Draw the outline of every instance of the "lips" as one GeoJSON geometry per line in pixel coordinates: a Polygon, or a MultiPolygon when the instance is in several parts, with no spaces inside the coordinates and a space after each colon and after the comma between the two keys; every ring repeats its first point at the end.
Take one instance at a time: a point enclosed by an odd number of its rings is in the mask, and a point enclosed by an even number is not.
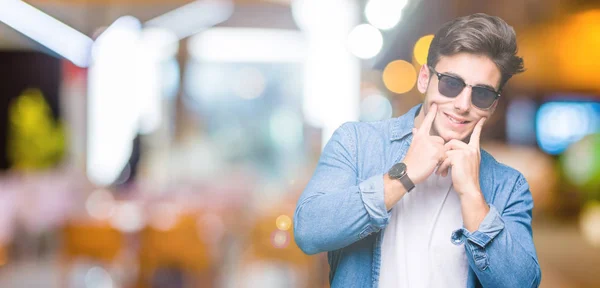
{"type": "Polygon", "coordinates": [[[455,117],[450,115],[446,113],[444,113],[445,115],[449,120],[451,122],[455,124],[466,124],[470,122],[470,121],[465,120],[459,117],[455,117]]]}

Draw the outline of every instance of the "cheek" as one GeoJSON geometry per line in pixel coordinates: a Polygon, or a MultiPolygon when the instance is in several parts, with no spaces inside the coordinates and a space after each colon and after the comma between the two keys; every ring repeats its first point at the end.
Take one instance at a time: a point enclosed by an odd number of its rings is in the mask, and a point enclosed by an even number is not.
{"type": "Polygon", "coordinates": [[[477,122],[481,120],[482,118],[486,118],[487,120],[485,121],[489,123],[489,119],[492,117],[493,111],[489,110],[491,111],[477,111],[480,112],[476,114],[476,121],[474,121],[472,129],[473,128],[474,128],[477,122]]]}
{"type": "Polygon", "coordinates": [[[425,99],[428,104],[436,103],[438,106],[443,105],[451,105],[454,100],[454,98],[447,97],[440,94],[437,90],[438,89],[434,89],[430,86],[427,91],[425,95],[425,99]]]}
{"type": "Polygon", "coordinates": [[[440,106],[444,105],[448,102],[446,97],[441,96],[436,94],[437,93],[428,93],[426,97],[425,102],[426,103],[428,107],[434,103],[438,105],[438,108],[440,108],[440,106]]]}

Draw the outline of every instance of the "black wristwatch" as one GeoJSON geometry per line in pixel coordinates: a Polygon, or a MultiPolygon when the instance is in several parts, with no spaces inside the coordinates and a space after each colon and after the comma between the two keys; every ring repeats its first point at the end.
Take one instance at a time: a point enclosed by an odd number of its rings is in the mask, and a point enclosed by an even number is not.
{"type": "Polygon", "coordinates": [[[413,188],[414,190],[415,186],[411,179],[408,176],[406,172],[407,172],[407,167],[404,163],[400,162],[391,167],[391,168],[388,172],[389,177],[392,179],[398,179],[402,184],[405,188],[407,192],[410,192],[413,188]]]}

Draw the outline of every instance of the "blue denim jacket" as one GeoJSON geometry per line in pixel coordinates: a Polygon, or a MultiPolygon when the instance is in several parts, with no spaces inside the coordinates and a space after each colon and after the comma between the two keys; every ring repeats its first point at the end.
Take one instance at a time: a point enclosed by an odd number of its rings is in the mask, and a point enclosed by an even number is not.
{"type": "MultiPolygon", "coordinates": [[[[307,254],[328,252],[331,287],[378,287],[380,271],[382,238],[392,212],[385,208],[383,176],[393,165],[403,159],[411,143],[415,117],[421,103],[399,118],[370,123],[352,122],[346,123],[337,129],[325,147],[315,172],[298,201],[294,218],[294,234],[297,245],[307,254]]],[[[490,209],[477,231],[470,232],[463,227],[448,235],[448,240],[458,245],[464,244],[469,264],[468,287],[538,287],[541,279],[541,274],[532,237],[531,225],[533,202],[528,184],[521,173],[496,161],[491,155],[481,150],[480,185],[490,209]]]]}

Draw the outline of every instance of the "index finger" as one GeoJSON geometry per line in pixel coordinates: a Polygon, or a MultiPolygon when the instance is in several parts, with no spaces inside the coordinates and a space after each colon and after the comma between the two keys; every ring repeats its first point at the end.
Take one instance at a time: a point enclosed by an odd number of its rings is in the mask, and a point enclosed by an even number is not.
{"type": "Polygon", "coordinates": [[[487,119],[488,118],[482,117],[477,123],[472,133],[470,138],[469,145],[477,147],[479,147],[480,137],[481,132],[483,124],[484,124],[487,119]]]}
{"type": "Polygon", "coordinates": [[[427,135],[429,135],[431,127],[436,116],[437,110],[437,104],[433,103],[430,107],[430,108],[422,123],[420,128],[418,130],[427,135]]]}

